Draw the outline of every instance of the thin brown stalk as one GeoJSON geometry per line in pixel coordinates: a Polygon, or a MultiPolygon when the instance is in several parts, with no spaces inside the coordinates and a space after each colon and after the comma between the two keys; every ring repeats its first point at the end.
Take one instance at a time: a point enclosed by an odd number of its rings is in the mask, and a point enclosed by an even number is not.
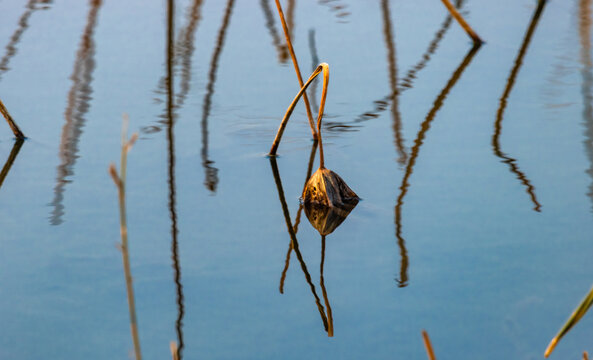
{"type": "Polygon", "coordinates": [[[310,77],[297,94],[288,108],[283,118],[269,153],[269,156],[276,156],[277,150],[287,123],[300,97],[303,96],[306,90],[313,80],[323,71],[324,79],[322,93],[317,121],[317,138],[319,143],[320,155],[320,167],[324,169],[323,154],[323,150],[321,138],[319,134],[321,124],[321,120],[323,116],[325,103],[327,94],[327,87],[329,80],[329,65],[326,63],[321,63],[315,70],[310,77]]]}
{"type": "Polygon", "coordinates": [[[291,239],[291,246],[300,264],[306,280],[315,299],[315,303],[320,314],[325,330],[328,331],[328,320],[323,306],[317,293],[309,272],[308,271],[306,264],[299,249],[299,245],[294,230],[285,197],[280,176],[275,157],[270,157],[270,163],[272,170],[282,208],[283,213],[288,232],[291,239]]]}
{"type": "Polygon", "coordinates": [[[325,235],[322,235],[321,263],[320,264],[320,286],[322,290],[322,293],[326,307],[327,313],[328,331],[327,329],[328,337],[333,337],[334,335],[333,319],[332,312],[327,293],[325,286],[323,272],[324,268],[325,252],[325,235]]]}
{"type": "Polygon", "coordinates": [[[587,352],[585,351],[583,354],[583,360],[589,360],[589,357],[587,352]]]}
{"type": "Polygon", "coordinates": [[[122,134],[122,144],[120,170],[119,176],[113,162],[109,167],[109,172],[118,190],[120,222],[121,248],[127,292],[127,297],[129,308],[131,333],[134,346],[135,358],[139,360],[142,358],[141,353],[138,332],[133,286],[129,256],[127,223],[126,216],[125,193],[126,172],[127,164],[127,154],[138,137],[137,133],[134,133],[129,140],[126,139],[127,135],[127,129],[128,117],[124,115],[122,134]]]}
{"type": "MultiPolygon", "coordinates": [[[[285,36],[289,52],[291,56],[300,87],[304,87],[302,77],[294,49],[292,45],[290,33],[289,28],[286,22],[282,8],[279,0],[275,0],[276,5],[278,10],[281,22],[285,36]]],[[[316,136],[315,128],[312,114],[308,98],[305,92],[303,96],[306,108],[307,114],[313,137],[315,138],[316,136]]]]}
{"type": "Polygon", "coordinates": [[[175,341],[171,341],[170,344],[170,350],[172,355],[172,359],[175,360],[179,360],[177,344],[175,341]]]}
{"type": "Polygon", "coordinates": [[[429,360],[436,360],[432,346],[428,334],[424,329],[422,332],[422,334],[424,343],[427,353],[429,360]]]}
{"type": "Polygon", "coordinates": [[[2,186],[3,182],[8,174],[25,140],[21,139],[16,139],[16,140],[10,153],[1,171],[0,172],[0,187],[2,186]]]}
{"type": "MultiPolygon", "coordinates": [[[[280,293],[283,294],[284,284],[286,276],[290,263],[290,257],[293,249],[292,246],[292,242],[291,242],[287,251],[284,268],[282,272],[279,288],[280,293]]],[[[311,176],[314,160],[316,153],[318,143],[317,140],[314,140],[311,151],[309,160],[307,173],[304,184],[303,189],[301,192],[302,193],[306,187],[308,180],[311,176]]],[[[297,212],[293,228],[295,235],[298,233],[298,227],[300,223],[301,216],[304,206],[305,205],[301,203],[297,212]]]]}
{"type": "Polygon", "coordinates": [[[464,19],[454,6],[449,0],[441,0],[450,13],[457,21],[460,25],[472,39],[475,44],[479,44],[483,43],[483,41],[464,19]]]}
{"type": "Polygon", "coordinates": [[[17,139],[25,139],[25,136],[14,121],[8,111],[0,99],[0,113],[3,115],[12,131],[17,139]]]}

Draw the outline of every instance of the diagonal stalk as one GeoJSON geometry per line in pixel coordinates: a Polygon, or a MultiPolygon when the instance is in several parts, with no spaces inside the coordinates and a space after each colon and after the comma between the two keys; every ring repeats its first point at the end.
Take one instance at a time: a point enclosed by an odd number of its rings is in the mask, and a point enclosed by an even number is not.
{"type": "MultiPolygon", "coordinates": [[[[276,5],[278,10],[281,22],[285,36],[289,52],[291,56],[295,70],[300,86],[303,87],[303,81],[297,59],[293,48],[288,26],[287,26],[282,8],[279,0],[275,0],[276,5]]],[[[306,108],[307,114],[313,137],[315,138],[316,136],[312,113],[310,107],[309,101],[307,95],[305,94],[303,95],[306,108]]]]}
{"type": "Polygon", "coordinates": [[[277,150],[287,123],[298,101],[311,83],[321,72],[323,72],[324,78],[322,93],[317,121],[317,138],[319,143],[320,155],[320,167],[324,168],[323,148],[320,133],[321,120],[323,116],[325,103],[327,95],[327,91],[329,80],[329,65],[326,63],[321,63],[315,70],[310,77],[297,94],[288,108],[283,118],[269,153],[269,156],[276,156],[277,150]]]}
{"type": "Polygon", "coordinates": [[[11,129],[17,139],[25,139],[25,136],[14,121],[8,111],[0,99],[0,113],[3,115],[11,129]]]}
{"type": "Polygon", "coordinates": [[[441,0],[450,13],[460,25],[472,39],[475,44],[482,44],[483,41],[464,19],[449,0],[441,0]]]}

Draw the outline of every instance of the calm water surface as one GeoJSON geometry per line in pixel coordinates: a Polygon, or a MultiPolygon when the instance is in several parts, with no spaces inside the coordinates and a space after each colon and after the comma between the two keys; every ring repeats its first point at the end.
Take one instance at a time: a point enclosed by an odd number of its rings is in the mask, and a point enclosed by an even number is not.
{"type": "MultiPolygon", "coordinates": [[[[487,43],[473,51],[471,42],[438,1],[290,1],[283,3],[304,77],[321,61],[330,63],[331,78],[323,130],[326,165],[341,175],[363,200],[334,232],[322,238],[298,205],[313,145],[304,105],[298,105],[285,133],[276,163],[265,157],[283,113],[298,89],[273,1],[0,1],[0,97],[29,139],[18,147],[7,125],[0,126],[0,156],[7,160],[0,190],[0,359],[126,359],[133,349],[119,236],[117,191],[107,172],[108,163],[119,159],[122,112],[130,115],[130,128],[141,136],[129,155],[127,203],[129,246],[140,343],[144,359],[170,359],[169,342],[176,341],[185,359],[425,359],[421,330],[428,330],[438,358],[540,359],[544,348],[593,283],[593,72],[591,45],[591,1],[457,1],[466,17],[487,43]]],[[[575,359],[591,347],[593,321],[589,313],[561,342],[552,358],[575,359]]],[[[314,85],[309,94],[316,112],[322,85],[314,85]]]]}

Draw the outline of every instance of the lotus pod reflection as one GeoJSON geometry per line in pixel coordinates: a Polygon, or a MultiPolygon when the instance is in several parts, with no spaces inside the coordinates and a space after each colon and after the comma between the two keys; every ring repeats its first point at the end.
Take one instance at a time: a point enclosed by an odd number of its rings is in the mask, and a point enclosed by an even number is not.
{"type": "Polygon", "coordinates": [[[357,202],[359,198],[353,190],[351,190],[344,180],[337,173],[325,168],[319,168],[311,177],[308,181],[303,192],[302,198],[305,204],[309,203],[331,207],[342,207],[346,204],[353,201],[357,202]]]}
{"type": "Polygon", "coordinates": [[[358,198],[356,198],[351,200],[339,207],[334,206],[332,207],[310,203],[305,203],[305,213],[312,226],[323,236],[331,234],[346,218],[358,203],[358,198]]]}

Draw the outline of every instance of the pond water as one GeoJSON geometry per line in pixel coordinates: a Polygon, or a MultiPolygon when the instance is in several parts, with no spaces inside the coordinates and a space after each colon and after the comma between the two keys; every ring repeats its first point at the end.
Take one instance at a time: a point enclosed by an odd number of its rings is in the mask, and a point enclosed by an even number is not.
{"type": "MultiPolygon", "coordinates": [[[[185,359],[426,359],[421,330],[429,332],[437,358],[537,359],[593,282],[593,71],[591,47],[591,1],[457,1],[457,5],[486,43],[475,49],[462,29],[448,17],[445,7],[437,0],[400,1],[289,1],[283,4],[304,78],[322,61],[330,65],[331,76],[322,131],[326,166],[339,174],[362,199],[340,226],[323,238],[298,207],[313,148],[305,106],[299,103],[286,129],[277,160],[266,157],[281,118],[299,88],[287,51],[275,4],[272,0],[182,1],[29,1],[0,1],[0,98],[29,139],[16,143],[8,126],[0,125],[0,155],[5,161],[0,192],[0,359],[130,358],[133,347],[120,242],[117,190],[106,168],[120,157],[122,113],[130,114],[130,131],[140,134],[128,157],[126,202],[129,248],[140,348],[145,359],[171,359],[170,342],[177,342],[185,359]]],[[[589,313],[560,343],[551,358],[577,359],[591,347],[593,320],[589,313]]],[[[315,114],[321,94],[320,82],[308,92],[315,114]]]]}

